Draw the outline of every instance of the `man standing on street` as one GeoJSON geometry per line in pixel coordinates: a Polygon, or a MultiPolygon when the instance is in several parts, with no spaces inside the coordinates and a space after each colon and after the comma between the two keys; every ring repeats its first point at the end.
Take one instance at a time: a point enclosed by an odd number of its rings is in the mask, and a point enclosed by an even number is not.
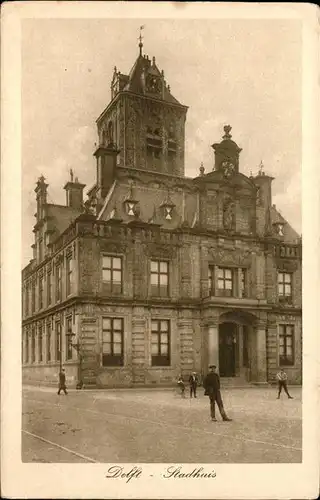
{"type": "Polygon", "coordinates": [[[210,404],[211,416],[212,421],[217,421],[215,417],[215,403],[216,401],[223,421],[230,421],[233,419],[228,418],[224,409],[220,389],[220,378],[216,371],[216,366],[212,364],[209,368],[209,372],[205,378],[204,383],[205,395],[209,396],[210,400],[210,404]]]}
{"type": "Polygon", "coordinates": [[[292,395],[291,397],[290,395],[287,388],[287,375],[283,369],[282,369],[277,373],[278,387],[278,395],[277,399],[280,399],[280,396],[282,389],[283,388],[289,399],[293,399],[292,395]]]}
{"type": "Polygon", "coordinates": [[[198,382],[198,378],[196,374],[196,372],[192,372],[192,373],[189,378],[190,390],[190,397],[191,399],[193,394],[195,399],[196,397],[196,393],[198,382]]]}
{"type": "Polygon", "coordinates": [[[66,388],[66,380],[65,369],[64,371],[63,367],[59,373],[59,387],[57,395],[58,394],[59,396],[62,389],[66,395],[68,394],[66,388]]]}

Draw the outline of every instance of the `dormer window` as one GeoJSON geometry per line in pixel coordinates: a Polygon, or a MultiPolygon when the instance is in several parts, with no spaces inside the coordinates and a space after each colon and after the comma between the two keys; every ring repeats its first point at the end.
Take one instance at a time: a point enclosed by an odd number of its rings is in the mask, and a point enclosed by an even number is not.
{"type": "Polygon", "coordinates": [[[170,207],[166,206],[165,208],[164,206],[165,214],[165,218],[166,220],[170,220],[172,219],[172,215],[173,207],[170,207]]]}
{"type": "Polygon", "coordinates": [[[134,198],[133,187],[131,184],[130,189],[130,190],[124,202],[125,204],[125,210],[128,216],[133,217],[137,215],[137,209],[138,201],[134,198]]]}
{"type": "Polygon", "coordinates": [[[167,196],[165,200],[161,205],[161,209],[163,210],[163,215],[166,220],[172,220],[173,216],[173,212],[175,205],[172,201],[169,194],[169,192],[168,190],[167,196]]]}
{"type": "Polygon", "coordinates": [[[284,236],[284,223],[278,222],[274,224],[274,229],[277,236],[282,237],[284,236]]]}
{"type": "Polygon", "coordinates": [[[127,202],[127,214],[131,216],[134,216],[135,214],[135,203],[133,202],[127,202]]]}

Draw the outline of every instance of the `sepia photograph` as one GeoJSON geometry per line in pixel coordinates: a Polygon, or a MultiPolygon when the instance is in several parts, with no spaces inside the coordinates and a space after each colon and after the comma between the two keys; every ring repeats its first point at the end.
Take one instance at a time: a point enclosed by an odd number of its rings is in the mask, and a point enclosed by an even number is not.
{"type": "Polygon", "coordinates": [[[209,482],[217,476],[218,464],[303,464],[303,380],[304,313],[302,253],[305,249],[302,219],[303,150],[303,24],[301,18],[204,17],[196,18],[181,15],[189,4],[175,5],[176,16],[147,15],[143,10],[133,16],[25,17],[20,23],[21,173],[21,264],[16,263],[20,276],[20,329],[21,437],[20,456],[22,464],[56,464],[60,472],[70,464],[104,464],[104,478],[128,484],[141,480],[145,466],[162,464],[162,478],[209,482]]]}

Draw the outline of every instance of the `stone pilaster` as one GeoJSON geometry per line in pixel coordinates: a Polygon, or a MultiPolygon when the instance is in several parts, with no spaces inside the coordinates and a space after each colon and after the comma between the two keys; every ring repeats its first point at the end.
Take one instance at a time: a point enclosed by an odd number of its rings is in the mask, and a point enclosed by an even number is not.
{"type": "Polygon", "coordinates": [[[256,382],[261,383],[267,383],[267,354],[266,331],[266,322],[256,324],[256,361],[257,359],[256,368],[256,382]]]}
{"type": "Polygon", "coordinates": [[[209,365],[213,364],[217,366],[217,371],[219,368],[219,326],[218,322],[213,323],[211,321],[208,326],[208,365],[209,365]]]}
{"type": "Polygon", "coordinates": [[[178,325],[179,330],[180,334],[180,359],[181,373],[186,375],[190,373],[194,368],[194,358],[193,325],[191,319],[187,319],[185,320],[179,320],[178,325]]]}

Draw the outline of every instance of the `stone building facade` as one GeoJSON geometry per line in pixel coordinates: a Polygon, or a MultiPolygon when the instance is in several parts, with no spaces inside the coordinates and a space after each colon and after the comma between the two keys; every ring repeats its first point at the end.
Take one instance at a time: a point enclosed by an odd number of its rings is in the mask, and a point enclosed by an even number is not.
{"type": "Polygon", "coordinates": [[[186,377],[194,370],[204,375],[210,362],[218,365],[222,379],[242,384],[273,382],[279,367],[285,367],[291,383],[301,383],[302,324],[301,239],[272,203],[272,177],[265,174],[261,164],[258,175],[248,177],[241,172],[241,149],[232,139],[230,126],[225,126],[222,140],[212,145],[215,159],[213,170],[207,173],[201,165],[196,179],[184,176],[185,122],[188,108],[178,102],[153,58],[143,55],[141,42],[138,57],[128,76],[115,69],[111,85],[111,102],[97,120],[99,142],[94,155],[96,159],[96,181],[83,202],[84,185],[70,171],[70,179],[66,184],[66,206],[47,203],[47,185],[43,176],[38,180],[35,191],[37,207],[32,261],[22,270],[22,299],[23,309],[22,342],[23,377],[26,382],[54,383],[61,364],[65,366],[69,385],[82,380],[86,386],[109,387],[174,383],[180,373],[186,377]]]}

